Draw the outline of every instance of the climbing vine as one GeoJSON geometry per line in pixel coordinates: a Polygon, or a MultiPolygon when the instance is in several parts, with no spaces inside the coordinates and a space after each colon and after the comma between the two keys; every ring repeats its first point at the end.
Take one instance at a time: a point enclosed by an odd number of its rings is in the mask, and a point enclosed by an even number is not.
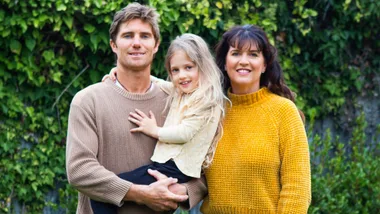
{"type": "MultiPolygon", "coordinates": [[[[65,172],[65,145],[69,104],[75,93],[89,85],[96,82],[114,66],[114,57],[109,46],[108,30],[115,12],[128,4],[123,0],[106,1],[100,0],[30,0],[26,1],[10,0],[0,0],[0,143],[0,212],[10,212],[16,205],[28,213],[41,213],[42,209],[64,210],[71,214],[76,206],[76,192],[67,183],[65,172]]],[[[378,86],[370,81],[376,73],[380,65],[379,42],[379,1],[362,0],[318,1],[297,0],[285,1],[241,0],[237,1],[225,0],[214,1],[210,0],[146,0],[139,2],[155,7],[160,14],[162,42],[153,67],[153,73],[162,77],[166,75],[163,64],[165,52],[171,40],[182,33],[189,32],[202,36],[213,47],[224,31],[234,25],[250,23],[261,26],[270,35],[270,40],[278,49],[287,82],[298,95],[297,105],[313,120],[331,113],[337,114],[346,99],[353,99],[365,90],[369,92],[378,90],[378,86]]]]}

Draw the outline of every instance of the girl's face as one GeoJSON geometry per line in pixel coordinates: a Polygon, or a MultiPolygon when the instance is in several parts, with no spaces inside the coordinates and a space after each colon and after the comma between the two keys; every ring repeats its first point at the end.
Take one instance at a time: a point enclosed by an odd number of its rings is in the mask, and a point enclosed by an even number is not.
{"type": "Polygon", "coordinates": [[[185,93],[190,93],[194,91],[198,86],[199,80],[199,73],[197,65],[192,61],[184,51],[180,50],[174,53],[170,60],[170,73],[172,81],[174,85],[180,92],[185,93]]]}
{"type": "Polygon", "coordinates": [[[225,68],[230,79],[231,83],[231,87],[232,93],[237,94],[246,94],[255,92],[259,90],[260,86],[260,78],[261,74],[265,71],[266,67],[264,57],[261,51],[258,51],[255,45],[251,45],[251,47],[249,48],[238,49],[234,47],[230,46],[229,50],[226,57],[226,63],[225,68]]]}

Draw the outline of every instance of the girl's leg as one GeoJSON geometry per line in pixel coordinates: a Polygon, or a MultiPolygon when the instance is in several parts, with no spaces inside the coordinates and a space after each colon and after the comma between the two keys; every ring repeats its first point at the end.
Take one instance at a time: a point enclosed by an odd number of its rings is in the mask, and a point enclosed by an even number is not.
{"type": "MultiPolygon", "coordinates": [[[[153,167],[150,165],[146,165],[132,171],[119,174],[118,176],[124,180],[127,180],[135,184],[147,184],[147,185],[156,181],[154,178],[147,173],[147,170],[153,167]]],[[[112,204],[102,202],[90,199],[91,205],[91,207],[94,213],[95,214],[116,214],[117,212],[117,206],[112,204]]]]}
{"type": "MultiPolygon", "coordinates": [[[[151,169],[156,170],[165,175],[169,177],[177,178],[179,183],[184,183],[192,179],[192,177],[187,176],[182,173],[171,159],[165,163],[157,163],[155,162],[149,165],[146,165],[129,172],[122,173],[118,175],[121,179],[127,180],[135,184],[143,184],[148,185],[156,181],[156,179],[150,175],[146,170],[151,169]]],[[[117,214],[117,206],[110,204],[93,200],[91,200],[91,206],[93,210],[94,214],[117,214]]]]}

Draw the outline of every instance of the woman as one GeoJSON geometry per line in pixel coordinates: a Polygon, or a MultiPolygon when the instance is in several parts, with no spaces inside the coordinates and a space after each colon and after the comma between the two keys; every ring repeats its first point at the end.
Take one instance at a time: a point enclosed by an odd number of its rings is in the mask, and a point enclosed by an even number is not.
{"type": "Polygon", "coordinates": [[[270,44],[264,31],[255,26],[247,25],[232,28],[224,34],[216,49],[216,61],[224,77],[224,91],[231,101],[233,105],[227,105],[224,123],[224,134],[218,145],[212,165],[205,171],[208,185],[209,194],[205,199],[201,209],[204,214],[241,213],[306,213],[311,199],[311,186],[309,154],[307,139],[301,116],[294,103],[295,98],[291,91],[285,84],[282,71],[276,57],[276,49],[270,44]]]}

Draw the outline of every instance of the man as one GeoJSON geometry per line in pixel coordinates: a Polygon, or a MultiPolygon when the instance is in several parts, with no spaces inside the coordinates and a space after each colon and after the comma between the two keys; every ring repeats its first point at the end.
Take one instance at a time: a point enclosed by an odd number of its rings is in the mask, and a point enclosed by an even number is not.
{"type": "Polygon", "coordinates": [[[154,9],[137,3],[132,3],[115,14],[110,30],[110,45],[117,58],[117,84],[109,80],[105,82],[92,85],[78,92],[73,99],[70,109],[67,141],[66,158],[67,175],[69,183],[79,190],[77,213],[82,214],[92,213],[88,198],[120,206],[117,213],[152,213],[175,209],[178,202],[187,201],[183,204],[192,207],[203,198],[206,192],[205,182],[201,179],[195,179],[183,185],[177,183],[175,178],[164,178],[157,172],[149,172],[155,177],[160,180],[148,186],[144,185],[137,185],[119,178],[117,174],[129,171],[149,163],[155,146],[156,140],[140,133],[131,133],[130,129],[135,127],[128,119],[129,113],[139,109],[147,113],[151,110],[156,116],[157,123],[162,127],[167,112],[163,111],[165,107],[166,94],[158,87],[151,83],[150,78],[151,65],[153,58],[159,47],[159,30],[157,21],[158,15],[154,9]]]}

